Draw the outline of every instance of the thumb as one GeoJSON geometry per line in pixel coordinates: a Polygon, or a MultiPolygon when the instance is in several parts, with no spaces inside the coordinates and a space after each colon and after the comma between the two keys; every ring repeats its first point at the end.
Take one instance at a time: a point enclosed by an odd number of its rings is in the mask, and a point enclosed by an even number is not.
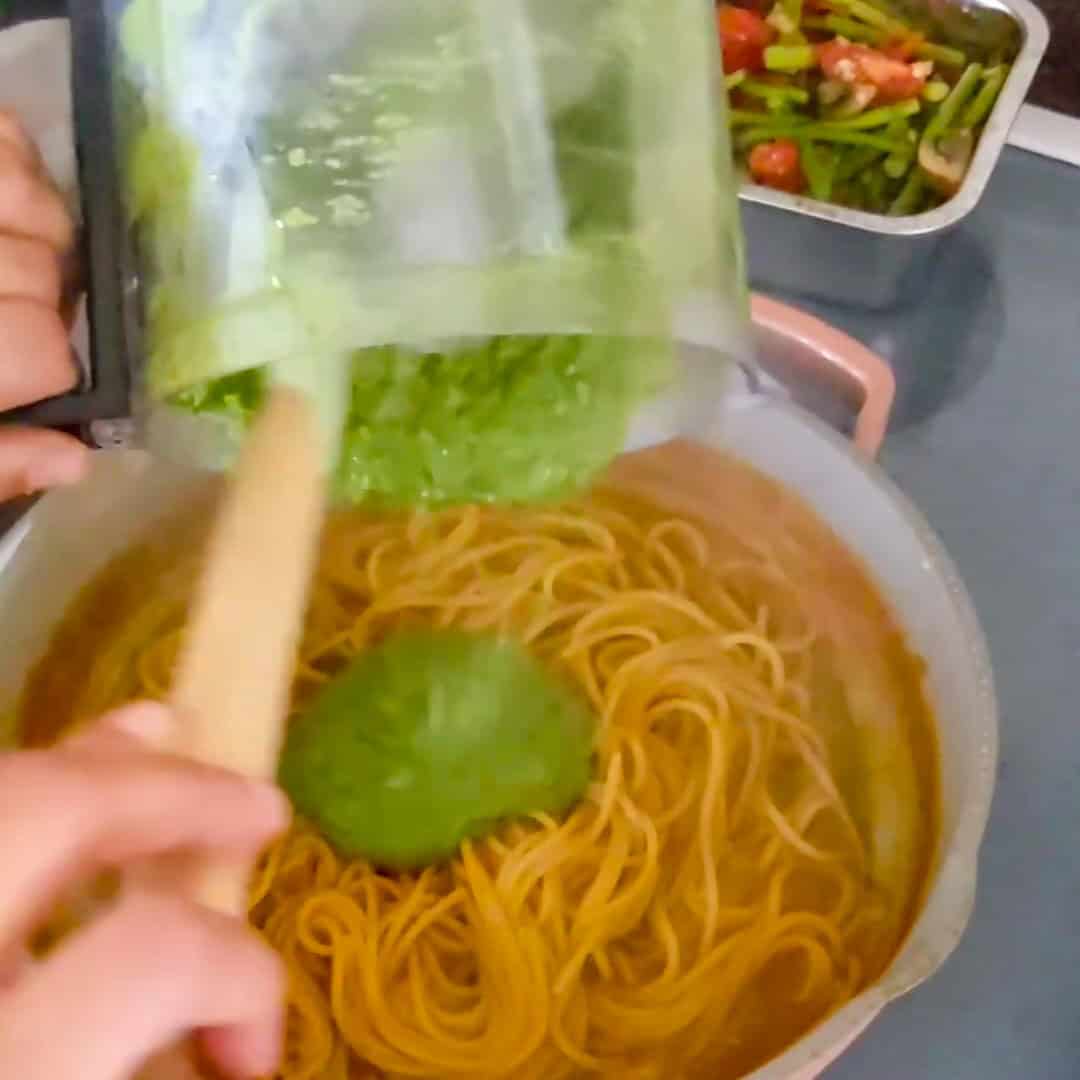
{"type": "Polygon", "coordinates": [[[38,492],[52,487],[72,485],[81,480],[89,467],[90,451],[76,439],[63,433],[33,428],[0,426],[0,501],[38,492]]]}
{"type": "Polygon", "coordinates": [[[152,1055],[194,1031],[204,1032],[205,1051],[219,1070],[230,1076],[261,1076],[274,1073],[280,1054],[285,975],[279,958],[256,934],[235,920],[224,918],[174,896],[129,889],[111,910],[41,963],[5,998],[0,1019],[0,1072],[13,1080],[112,1080],[133,1075],[152,1055]]]}

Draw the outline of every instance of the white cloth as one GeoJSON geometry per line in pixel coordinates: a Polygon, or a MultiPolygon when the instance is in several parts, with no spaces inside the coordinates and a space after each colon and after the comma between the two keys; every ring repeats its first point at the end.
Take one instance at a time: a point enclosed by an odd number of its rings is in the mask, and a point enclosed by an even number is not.
{"type": "Polygon", "coordinates": [[[73,133],[71,93],[70,37],[67,19],[55,19],[22,24],[0,33],[0,106],[16,114],[38,144],[50,173],[69,201],[73,211],[79,206],[73,133]]]}

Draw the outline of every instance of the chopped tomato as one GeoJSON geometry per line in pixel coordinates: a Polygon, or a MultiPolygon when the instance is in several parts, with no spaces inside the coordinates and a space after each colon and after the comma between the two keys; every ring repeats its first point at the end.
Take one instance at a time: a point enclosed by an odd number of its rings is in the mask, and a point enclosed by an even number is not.
{"type": "Polygon", "coordinates": [[[742,70],[760,71],[764,66],[764,50],[775,41],[776,32],[760,15],[747,9],[721,4],[717,10],[717,22],[723,56],[723,66],[727,75],[742,70]]]}
{"type": "Polygon", "coordinates": [[[874,86],[877,92],[877,99],[884,103],[896,102],[919,96],[927,80],[916,74],[911,64],[889,57],[877,49],[836,39],[817,46],[819,63],[828,79],[849,84],[868,83],[874,86]]]}
{"type": "Polygon", "coordinates": [[[754,181],[768,187],[794,194],[800,194],[805,188],[805,178],[802,170],[799,146],[794,142],[785,138],[770,142],[762,143],[754,147],[749,156],[749,168],[754,181]]]}

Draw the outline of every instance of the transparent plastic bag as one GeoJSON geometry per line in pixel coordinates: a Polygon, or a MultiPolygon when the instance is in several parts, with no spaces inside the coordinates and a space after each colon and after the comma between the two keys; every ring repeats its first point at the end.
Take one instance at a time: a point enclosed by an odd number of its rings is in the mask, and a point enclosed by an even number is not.
{"type": "Polygon", "coordinates": [[[282,0],[134,0],[115,14],[122,180],[143,282],[149,441],[210,464],[227,462],[261,396],[267,368],[299,356],[352,355],[353,380],[338,486],[345,498],[395,504],[540,499],[579,488],[622,449],[688,429],[731,374],[721,361],[696,374],[693,386],[675,370],[673,339],[692,341],[746,359],[747,297],[717,50],[708,0],[384,0],[296,5],[282,0]]]}

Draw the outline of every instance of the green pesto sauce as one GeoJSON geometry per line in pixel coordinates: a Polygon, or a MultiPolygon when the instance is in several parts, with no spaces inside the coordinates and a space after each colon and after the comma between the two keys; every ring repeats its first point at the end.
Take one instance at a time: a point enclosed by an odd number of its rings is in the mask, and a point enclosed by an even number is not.
{"type": "Polygon", "coordinates": [[[291,727],[278,776],[300,814],[312,822],[342,853],[396,869],[415,868],[452,856],[463,840],[485,836],[503,820],[539,812],[562,814],[583,796],[590,779],[594,724],[588,705],[514,641],[453,631],[402,633],[364,655],[334,680],[291,727]]]}
{"type": "MultiPolygon", "coordinates": [[[[335,488],[340,501],[390,508],[478,503],[531,503],[561,498],[586,488],[623,448],[633,411],[666,380],[671,359],[669,348],[647,341],[630,342],[613,337],[497,337],[482,345],[451,352],[420,354],[397,348],[364,349],[354,357],[350,400],[335,488]]],[[[261,400],[265,376],[258,369],[219,379],[177,396],[174,403],[191,410],[233,418],[239,438],[261,400]]]]}

